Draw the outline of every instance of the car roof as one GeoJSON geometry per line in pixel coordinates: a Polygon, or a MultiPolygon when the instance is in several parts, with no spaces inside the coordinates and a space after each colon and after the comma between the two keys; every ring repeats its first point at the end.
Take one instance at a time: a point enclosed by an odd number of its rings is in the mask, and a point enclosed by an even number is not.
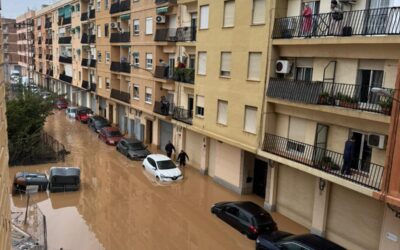
{"type": "Polygon", "coordinates": [[[24,177],[28,175],[42,176],[40,177],[47,176],[43,173],[33,172],[18,172],[14,175],[17,177],[21,177],[24,176],[24,177]]]}
{"type": "Polygon", "coordinates": [[[76,167],[51,167],[50,170],[50,176],[80,176],[80,168],[76,167]]]}
{"type": "Polygon", "coordinates": [[[128,143],[142,143],[142,141],[132,138],[123,138],[125,139],[121,139],[127,142],[128,143]]]}
{"type": "Polygon", "coordinates": [[[156,161],[160,161],[171,160],[170,158],[164,155],[160,154],[151,154],[147,156],[150,157],[154,160],[156,161]]]}
{"type": "Polygon", "coordinates": [[[333,242],[319,236],[312,234],[304,234],[302,235],[296,235],[290,236],[281,240],[280,242],[297,242],[306,246],[308,246],[316,250],[344,250],[346,249],[342,247],[333,242]]]}
{"type": "Polygon", "coordinates": [[[77,108],[80,110],[92,110],[90,108],[81,106],[77,108]]]}
{"type": "Polygon", "coordinates": [[[106,127],[102,128],[104,131],[119,131],[119,129],[115,127],[106,127]]]}
{"type": "Polygon", "coordinates": [[[267,214],[267,212],[262,208],[258,205],[252,202],[248,201],[240,201],[236,202],[230,202],[230,204],[234,205],[242,209],[247,212],[248,212],[252,214],[261,214],[259,213],[267,214]]]}

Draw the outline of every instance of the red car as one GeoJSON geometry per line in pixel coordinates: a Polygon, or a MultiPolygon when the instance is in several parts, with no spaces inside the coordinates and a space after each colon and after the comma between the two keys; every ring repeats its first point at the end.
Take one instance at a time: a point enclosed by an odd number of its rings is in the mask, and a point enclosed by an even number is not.
{"type": "Polygon", "coordinates": [[[76,114],[75,119],[82,122],[83,123],[87,123],[90,116],[92,116],[93,113],[91,109],[84,107],[79,107],[77,110],[76,114]]]}
{"type": "Polygon", "coordinates": [[[58,99],[57,99],[55,103],[57,109],[61,110],[62,109],[66,109],[68,106],[68,101],[66,99],[62,98],[58,99]]]}
{"type": "Polygon", "coordinates": [[[105,127],[101,129],[98,135],[99,138],[109,145],[113,145],[115,146],[123,137],[123,136],[119,130],[118,128],[112,127],[105,127]]]}

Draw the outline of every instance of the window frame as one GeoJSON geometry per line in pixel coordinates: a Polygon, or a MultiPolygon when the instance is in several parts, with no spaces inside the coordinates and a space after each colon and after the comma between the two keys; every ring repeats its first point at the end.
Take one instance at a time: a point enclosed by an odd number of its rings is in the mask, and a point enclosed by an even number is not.
{"type": "Polygon", "coordinates": [[[228,51],[222,51],[220,55],[220,69],[219,76],[223,78],[231,78],[231,74],[232,70],[231,68],[232,56],[232,52],[228,51]],[[223,70],[223,60],[224,56],[222,55],[229,55],[229,71],[225,70],[223,70]],[[228,72],[229,74],[224,75],[223,72],[228,72]]]}
{"type": "Polygon", "coordinates": [[[148,104],[152,104],[152,99],[153,101],[152,96],[152,88],[150,87],[145,87],[145,103],[148,104]],[[151,90],[150,96],[150,100],[148,100],[148,97],[149,93],[147,93],[148,88],[149,89],[151,90]]]}
{"type": "Polygon", "coordinates": [[[146,53],[146,57],[145,68],[148,70],[152,70],[153,68],[153,62],[154,64],[153,59],[153,54],[151,53],[146,53]],[[149,57],[148,59],[148,55],[151,55],[151,67],[149,67],[150,64],[148,63],[149,57]]]}
{"type": "Polygon", "coordinates": [[[199,19],[198,17],[199,21],[198,20],[199,24],[199,30],[205,30],[209,29],[209,19],[210,21],[209,15],[209,11],[210,9],[208,4],[204,5],[199,6],[199,19]],[[207,8],[207,19],[206,26],[203,27],[202,24],[202,8],[207,8]]]}
{"type": "Polygon", "coordinates": [[[248,63],[247,76],[247,80],[249,81],[260,82],[262,77],[260,76],[262,75],[261,72],[262,69],[261,64],[262,56],[262,52],[250,51],[248,54],[248,63]],[[259,56],[258,69],[258,75],[256,80],[256,78],[252,78],[250,77],[251,67],[251,55],[257,55],[259,56]]]}
{"type": "Polygon", "coordinates": [[[153,17],[146,17],[145,26],[145,35],[152,35],[153,33],[153,17]],[[149,34],[148,32],[148,23],[149,19],[151,21],[151,25],[150,27],[151,29],[149,34]]]}
{"type": "Polygon", "coordinates": [[[132,98],[135,100],[140,100],[140,85],[136,84],[133,84],[133,89],[132,98]],[[137,90],[137,91],[134,90],[138,89],[137,90]],[[137,95],[134,94],[137,93],[137,95]]]}
{"type": "Polygon", "coordinates": [[[236,4],[235,0],[225,0],[224,3],[224,7],[223,11],[224,11],[223,15],[222,26],[224,28],[233,28],[235,25],[235,12],[236,4]],[[233,17],[232,24],[228,25],[224,22],[226,22],[226,13],[227,3],[233,3],[234,7],[233,5],[233,17]]]}
{"type": "Polygon", "coordinates": [[[247,133],[254,134],[254,135],[257,134],[257,117],[258,107],[247,105],[245,105],[244,114],[244,120],[243,127],[243,131],[247,133]],[[247,130],[247,125],[246,127],[247,121],[247,110],[255,110],[254,131],[255,132],[247,130]]]}
{"type": "Polygon", "coordinates": [[[133,35],[136,36],[140,35],[140,19],[134,19],[133,22],[133,35]],[[137,25],[135,25],[135,22],[137,22],[137,25]],[[137,28],[137,29],[134,28],[138,27],[137,28]]]}
{"type": "Polygon", "coordinates": [[[217,102],[217,124],[227,126],[228,124],[228,101],[220,99],[218,99],[217,102]],[[223,105],[221,104],[225,105],[225,121],[223,121],[223,115],[221,111],[222,111],[220,104],[223,105]]]}

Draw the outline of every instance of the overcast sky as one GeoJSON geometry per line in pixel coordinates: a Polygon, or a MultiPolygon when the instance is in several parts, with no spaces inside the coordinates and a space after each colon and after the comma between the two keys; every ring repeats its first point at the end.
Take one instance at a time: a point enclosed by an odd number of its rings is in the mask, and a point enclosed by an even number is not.
{"type": "Polygon", "coordinates": [[[40,9],[41,5],[44,4],[48,4],[58,1],[56,0],[0,0],[1,2],[2,7],[1,14],[2,17],[11,18],[15,18],[20,15],[24,13],[29,9],[34,10],[36,10],[40,9]]]}

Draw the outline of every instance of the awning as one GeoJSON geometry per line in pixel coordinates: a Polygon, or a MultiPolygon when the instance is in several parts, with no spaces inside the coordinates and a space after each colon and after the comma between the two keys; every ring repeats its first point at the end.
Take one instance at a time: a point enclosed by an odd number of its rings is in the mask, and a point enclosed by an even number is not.
{"type": "Polygon", "coordinates": [[[124,14],[126,15],[121,15],[120,18],[122,20],[130,20],[130,14],[124,14]]]}
{"type": "Polygon", "coordinates": [[[163,14],[168,12],[168,6],[164,7],[160,7],[156,9],[156,13],[159,14],[163,14]]]}

